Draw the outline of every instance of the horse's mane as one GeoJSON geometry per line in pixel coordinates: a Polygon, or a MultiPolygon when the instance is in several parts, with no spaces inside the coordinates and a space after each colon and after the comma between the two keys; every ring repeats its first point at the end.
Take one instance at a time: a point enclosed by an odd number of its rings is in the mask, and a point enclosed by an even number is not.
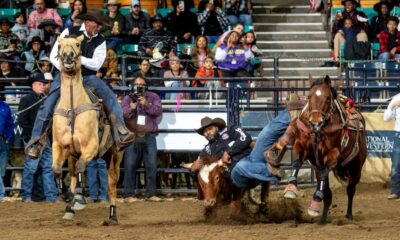
{"type": "Polygon", "coordinates": [[[336,99],[337,98],[337,94],[336,89],[326,82],[326,79],[317,79],[311,84],[310,89],[314,87],[315,86],[320,86],[324,84],[327,84],[328,85],[333,96],[333,99],[336,99]]]}

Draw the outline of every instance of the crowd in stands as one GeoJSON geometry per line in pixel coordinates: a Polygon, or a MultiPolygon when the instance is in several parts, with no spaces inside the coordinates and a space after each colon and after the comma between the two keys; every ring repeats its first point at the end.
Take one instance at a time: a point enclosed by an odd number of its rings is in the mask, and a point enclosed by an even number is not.
{"type": "MultiPolygon", "coordinates": [[[[236,77],[250,77],[260,65],[256,58],[262,54],[256,46],[256,39],[252,27],[252,0],[225,0],[224,5],[218,0],[201,0],[196,7],[193,0],[172,0],[172,9],[167,15],[157,14],[151,17],[147,10],[141,8],[141,3],[137,0],[131,2],[130,11],[123,16],[119,0],[106,0],[103,12],[108,24],[103,25],[100,32],[106,40],[107,57],[96,76],[108,82],[111,87],[120,85],[121,66],[118,58],[123,46],[134,46],[132,61],[134,71],[129,71],[127,76],[134,80],[128,84],[137,87],[179,87],[205,87],[218,88],[226,86],[224,80],[205,81],[209,78],[236,77]],[[150,77],[165,77],[163,82],[150,77]],[[192,76],[199,80],[186,79],[192,76]]],[[[30,103],[35,102],[48,93],[51,81],[59,72],[50,60],[52,49],[60,34],[78,32],[72,29],[79,29],[85,20],[79,17],[89,12],[85,0],[74,0],[70,7],[70,14],[63,18],[57,11],[55,1],[35,0],[30,2],[34,7],[32,12],[30,5],[19,4],[15,7],[19,9],[12,22],[7,16],[0,16],[0,92],[6,86],[31,85],[31,94],[23,96],[20,101],[19,111],[25,109],[30,103]],[[16,78],[26,78],[28,82],[17,81],[16,78]]],[[[22,200],[26,202],[41,200],[51,202],[58,201],[54,182],[50,181],[51,161],[51,149],[47,147],[39,160],[25,159],[22,200]],[[37,182],[42,189],[37,190],[35,186],[37,182]],[[37,191],[43,194],[36,198],[37,191]]],[[[106,165],[103,159],[98,159],[91,162],[87,167],[90,197],[93,202],[107,200],[106,185],[107,180],[106,165]]],[[[154,134],[158,130],[156,126],[146,134],[143,143],[138,142],[129,149],[129,161],[125,161],[126,167],[136,168],[142,157],[140,152],[150,147],[153,161],[157,150],[154,134]]],[[[133,103],[130,95],[119,96],[128,114],[135,109],[140,113],[149,102],[157,108],[158,117],[161,113],[161,102],[156,93],[149,93],[133,103]]],[[[39,105],[19,117],[18,122],[23,128],[24,144],[29,140],[31,131],[39,105]]],[[[206,99],[210,97],[210,92],[196,93],[187,93],[173,92],[159,95],[164,99],[206,99]]],[[[156,201],[155,192],[154,167],[149,166],[147,174],[150,182],[147,195],[156,201]]],[[[132,197],[135,176],[126,175],[126,197],[132,197]]],[[[212,93],[214,98],[224,98],[224,93],[212,93]]],[[[16,95],[10,94],[6,101],[16,101],[16,95]]],[[[3,187],[0,191],[0,202],[4,198],[3,187]]],[[[156,113],[150,116],[157,125],[156,113]]],[[[2,172],[6,168],[0,166],[2,172]]]]}
{"type": "Polygon", "coordinates": [[[399,20],[395,13],[394,8],[399,6],[399,1],[380,0],[373,6],[374,16],[368,15],[362,10],[370,10],[360,8],[360,3],[356,0],[344,0],[340,2],[343,6],[343,10],[336,10],[332,16],[332,28],[333,62],[328,62],[323,66],[339,66],[341,60],[363,60],[376,59],[384,61],[393,60],[399,56],[400,51],[399,32],[398,30],[399,20]],[[378,50],[376,54],[374,50],[378,50]],[[372,49],[373,54],[370,53],[372,49]]]}

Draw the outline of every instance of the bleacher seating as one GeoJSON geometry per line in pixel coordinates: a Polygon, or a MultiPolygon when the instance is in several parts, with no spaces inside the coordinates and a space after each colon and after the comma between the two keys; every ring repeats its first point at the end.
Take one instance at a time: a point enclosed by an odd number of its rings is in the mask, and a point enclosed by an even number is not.
{"type": "Polygon", "coordinates": [[[0,16],[5,17],[10,21],[14,22],[15,21],[14,19],[14,15],[19,12],[20,12],[19,9],[14,9],[2,8],[4,9],[0,9],[0,16]]]}

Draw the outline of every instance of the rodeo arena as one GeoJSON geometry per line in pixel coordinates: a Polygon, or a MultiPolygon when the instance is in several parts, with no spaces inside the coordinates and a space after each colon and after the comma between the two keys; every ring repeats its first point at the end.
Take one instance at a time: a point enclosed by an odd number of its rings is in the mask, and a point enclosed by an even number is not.
{"type": "Polygon", "coordinates": [[[237,239],[398,239],[400,217],[400,0],[49,0],[1,0],[0,9],[0,239],[237,239]]]}

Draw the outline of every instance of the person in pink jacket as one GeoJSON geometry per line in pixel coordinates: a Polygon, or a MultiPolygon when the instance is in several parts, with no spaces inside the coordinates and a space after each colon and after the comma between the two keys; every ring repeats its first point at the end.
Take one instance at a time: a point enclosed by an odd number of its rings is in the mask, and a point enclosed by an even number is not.
{"type": "Polygon", "coordinates": [[[61,18],[55,9],[46,8],[45,1],[43,0],[35,0],[34,2],[35,8],[36,10],[29,14],[28,23],[28,27],[30,32],[33,29],[37,29],[39,25],[43,20],[48,19],[53,19],[62,29],[63,23],[63,22],[61,18]]]}

